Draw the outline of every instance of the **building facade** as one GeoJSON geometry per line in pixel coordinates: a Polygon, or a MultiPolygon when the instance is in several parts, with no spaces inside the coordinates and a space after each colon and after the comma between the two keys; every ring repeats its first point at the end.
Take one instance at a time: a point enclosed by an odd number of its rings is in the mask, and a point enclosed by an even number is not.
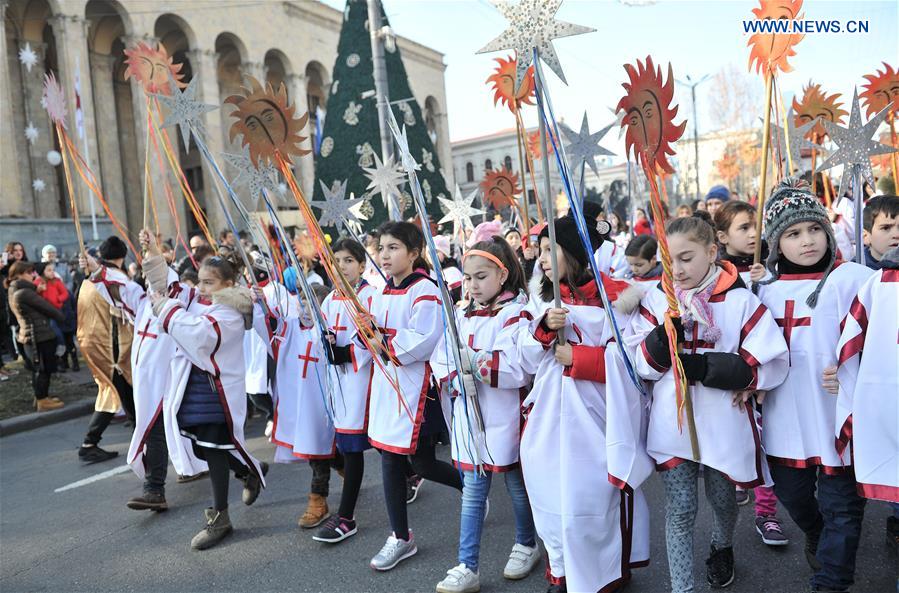
{"type": "MultiPolygon", "coordinates": [[[[305,135],[313,138],[317,115],[324,109],[332,81],[328,72],[335,62],[343,12],[314,1],[246,2],[242,0],[198,0],[161,3],[155,0],[0,0],[0,12],[6,31],[0,43],[0,218],[63,219],[71,215],[62,167],[50,164],[46,154],[59,148],[47,114],[41,106],[42,80],[45,73],[54,70],[67,96],[67,129],[95,174],[115,216],[134,233],[144,222],[144,173],[148,139],[148,100],[138,83],[124,80],[124,49],[141,42],[162,44],[175,62],[183,64],[184,82],[198,76],[198,99],[220,106],[226,97],[239,91],[244,74],[285,87],[290,101],[311,114],[305,135]],[[78,137],[74,113],[76,80],[80,88],[84,137],[78,137]],[[30,69],[18,59],[21,51],[34,51],[37,61],[30,69]],[[37,129],[37,136],[27,141],[24,130],[37,129]]],[[[400,37],[396,44],[402,54],[414,97],[422,107],[441,162],[451,162],[447,123],[443,54],[400,37]]],[[[181,169],[216,230],[223,228],[224,218],[216,204],[213,174],[195,148],[185,147],[173,129],[169,131],[181,169]]],[[[230,106],[204,114],[206,141],[211,153],[239,152],[239,146],[229,141],[230,106]]],[[[166,206],[163,187],[179,187],[151,162],[150,175],[162,234],[173,236],[176,218],[166,206]]],[[[294,172],[308,196],[314,179],[312,155],[298,159],[294,172]]],[[[78,209],[86,225],[91,199],[82,182],[75,180],[78,209]]],[[[176,192],[174,210],[183,231],[193,226],[184,202],[176,192]]]]}

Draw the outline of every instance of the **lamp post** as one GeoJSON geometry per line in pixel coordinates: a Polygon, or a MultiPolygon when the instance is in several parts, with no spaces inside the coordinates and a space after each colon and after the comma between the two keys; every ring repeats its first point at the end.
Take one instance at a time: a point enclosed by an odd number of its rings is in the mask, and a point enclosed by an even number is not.
{"type": "Polygon", "coordinates": [[[684,86],[690,87],[693,113],[693,133],[694,153],[695,163],[694,167],[696,192],[696,199],[701,199],[700,190],[699,162],[698,139],[698,127],[696,97],[696,87],[700,84],[708,80],[710,75],[707,74],[697,81],[693,81],[689,74],[686,77],[686,82],[676,79],[676,82],[684,86]]]}

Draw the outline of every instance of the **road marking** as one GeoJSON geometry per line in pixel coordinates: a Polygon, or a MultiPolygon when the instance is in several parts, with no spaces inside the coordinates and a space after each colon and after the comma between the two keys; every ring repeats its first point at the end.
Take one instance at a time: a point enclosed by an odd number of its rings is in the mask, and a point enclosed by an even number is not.
{"type": "Polygon", "coordinates": [[[61,487],[54,490],[54,493],[58,493],[84,486],[113,476],[124,473],[131,470],[130,465],[125,465],[118,467],[72,483],[61,487]]]}

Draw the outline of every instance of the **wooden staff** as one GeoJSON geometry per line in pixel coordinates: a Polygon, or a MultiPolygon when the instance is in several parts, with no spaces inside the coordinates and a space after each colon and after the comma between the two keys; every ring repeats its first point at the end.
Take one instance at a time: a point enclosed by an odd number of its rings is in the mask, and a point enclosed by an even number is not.
{"type": "MultiPolygon", "coordinates": [[[[756,220],[756,232],[758,237],[762,237],[762,231],[764,216],[764,209],[766,194],[766,183],[768,163],[768,155],[770,135],[770,117],[772,94],[773,73],[769,70],[766,74],[765,82],[766,86],[765,91],[766,94],[764,112],[764,123],[763,130],[760,180],[758,194],[756,220]]],[[[762,241],[757,241],[754,256],[754,264],[760,263],[761,259],[761,253],[762,241]]]]}
{"type": "MultiPolygon", "coordinates": [[[[886,117],[890,127],[891,143],[894,148],[899,148],[899,143],[897,143],[897,133],[895,127],[895,113],[891,110],[886,117]]],[[[897,165],[897,152],[890,153],[890,158],[892,173],[894,184],[894,194],[896,194],[896,188],[899,187],[899,176],[897,176],[897,171],[899,171],[899,165],[897,165]]]]}
{"type": "MultiPolygon", "coordinates": [[[[540,198],[536,182],[534,171],[534,164],[533,159],[529,151],[525,147],[524,152],[529,172],[532,187],[535,193],[535,202],[538,214],[538,222],[542,224],[545,220],[541,206],[540,198]]],[[[516,112],[517,123],[518,141],[520,146],[527,141],[525,136],[526,132],[520,112],[516,112]]]]}
{"type": "Polygon", "coordinates": [[[80,216],[76,200],[74,194],[74,189],[67,153],[66,144],[64,138],[65,133],[62,129],[60,123],[56,122],[55,127],[60,146],[67,190],[70,202],[71,212],[73,219],[80,252],[85,256],[85,243],[80,222],[80,216]]]}
{"type": "Polygon", "coordinates": [[[514,112],[516,116],[516,134],[519,162],[519,172],[522,184],[523,197],[522,201],[523,207],[523,211],[525,218],[521,225],[523,238],[527,238],[527,234],[531,226],[529,214],[529,199],[525,174],[525,167],[522,141],[519,131],[520,128],[518,122],[519,117],[518,112],[520,108],[520,104],[517,98],[513,98],[514,112]]]}
{"type": "MultiPolygon", "coordinates": [[[[794,166],[790,149],[789,126],[787,119],[787,112],[786,112],[782,96],[780,96],[780,91],[778,90],[779,99],[778,103],[783,121],[783,126],[785,145],[786,158],[788,165],[788,176],[793,174],[794,170],[794,166]]],[[[798,170],[799,164],[796,165],[798,170]]]]}

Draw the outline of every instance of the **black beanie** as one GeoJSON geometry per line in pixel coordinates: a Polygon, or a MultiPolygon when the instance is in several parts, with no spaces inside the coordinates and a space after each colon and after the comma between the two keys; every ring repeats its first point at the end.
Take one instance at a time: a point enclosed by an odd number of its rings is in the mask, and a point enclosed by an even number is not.
{"type": "Polygon", "coordinates": [[[127,245],[119,238],[113,235],[103,241],[99,247],[99,255],[103,260],[110,261],[126,257],[128,252],[127,245]]]}
{"type": "MultiPolygon", "coordinates": [[[[554,221],[555,234],[556,241],[564,250],[584,267],[588,267],[588,258],[580,239],[577,226],[575,221],[569,214],[554,221]]],[[[594,225],[590,225],[588,220],[586,225],[592,251],[594,252],[602,245],[603,240],[594,225]]],[[[548,226],[544,227],[539,236],[541,238],[550,236],[548,226]]]]}

